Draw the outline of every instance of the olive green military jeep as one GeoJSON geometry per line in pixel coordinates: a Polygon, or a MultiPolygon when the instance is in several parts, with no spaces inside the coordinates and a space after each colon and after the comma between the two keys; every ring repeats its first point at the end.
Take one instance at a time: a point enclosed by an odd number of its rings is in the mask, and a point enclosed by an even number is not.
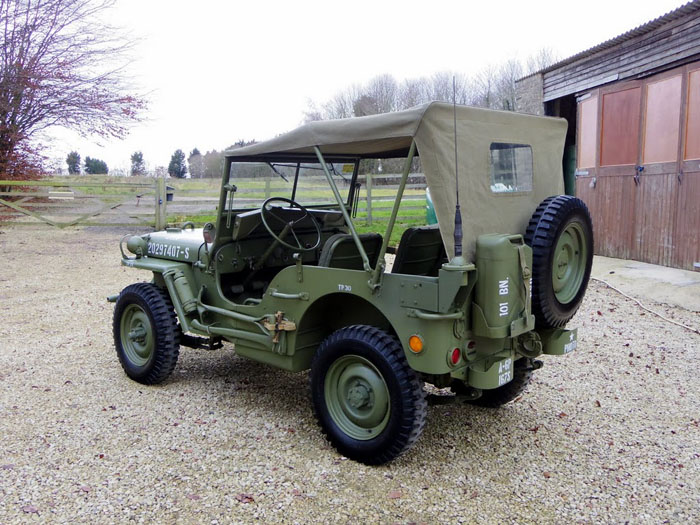
{"type": "Polygon", "coordinates": [[[216,224],[167,230],[123,239],[131,256],[122,251],[122,265],[153,272],[152,283],[131,284],[115,297],[113,331],[118,357],[128,377],[151,385],[165,380],[176,365],[180,345],[217,347],[224,340],[234,343],[238,355],[294,372],[310,369],[310,388],[314,411],[328,440],[345,456],[369,464],[382,464],[404,452],[418,439],[426,420],[425,382],[452,390],[473,404],[496,408],[522,393],[543,354],[563,355],[577,348],[577,333],[564,327],[578,309],[588,284],[593,252],[591,219],[584,203],[563,193],[562,154],[567,123],[562,120],[438,103],[431,103],[401,112],[344,120],[313,122],[274,139],[227,152],[216,224]],[[358,195],[358,170],[364,159],[402,159],[403,170],[386,233],[357,234],[352,218],[358,195]],[[404,230],[390,271],[385,257],[411,165],[417,155],[431,193],[439,225],[404,230]],[[236,185],[236,177],[284,179],[288,191],[253,207],[236,185]],[[455,234],[457,195],[464,219],[462,235],[455,234]],[[308,176],[321,174],[328,188],[309,187],[308,176]]]}

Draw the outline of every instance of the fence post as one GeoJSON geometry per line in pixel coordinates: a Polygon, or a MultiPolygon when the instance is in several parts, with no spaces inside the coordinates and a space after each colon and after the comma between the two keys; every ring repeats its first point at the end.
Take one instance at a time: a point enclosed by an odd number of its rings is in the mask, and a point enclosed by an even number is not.
{"type": "Polygon", "coordinates": [[[368,225],[372,226],[372,176],[369,172],[366,176],[366,196],[367,202],[366,206],[367,216],[367,221],[368,225]]]}
{"type": "Polygon", "coordinates": [[[271,195],[270,180],[268,177],[265,181],[265,199],[271,198],[270,197],[271,195]]]}
{"type": "Polygon", "coordinates": [[[166,205],[165,203],[166,199],[165,190],[165,179],[161,177],[156,178],[155,191],[155,227],[156,231],[164,229],[165,225],[165,209],[166,205]]]}

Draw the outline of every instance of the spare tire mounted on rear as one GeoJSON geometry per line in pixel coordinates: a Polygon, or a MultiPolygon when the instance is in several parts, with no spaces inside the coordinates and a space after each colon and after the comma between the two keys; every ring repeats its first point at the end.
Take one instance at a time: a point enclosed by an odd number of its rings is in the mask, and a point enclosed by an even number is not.
{"type": "Polygon", "coordinates": [[[590,276],[593,254],[593,239],[591,218],[585,203],[577,198],[565,195],[548,197],[540,204],[530,220],[526,233],[525,241],[533,250],[532,301],[532,308],[538,328],[561,328],[574,316],[582,301],[590,276]]]}

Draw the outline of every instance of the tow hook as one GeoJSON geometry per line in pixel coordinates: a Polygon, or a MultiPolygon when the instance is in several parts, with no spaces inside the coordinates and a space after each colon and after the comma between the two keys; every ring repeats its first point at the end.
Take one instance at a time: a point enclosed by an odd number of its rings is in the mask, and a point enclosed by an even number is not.
{"type": "Polygon", "coordinates": [[[532,360],[531,362],[531,366],[526,370],[534,371],[542,368],[544,364],[543,361],[539,360],[532,360]]]}

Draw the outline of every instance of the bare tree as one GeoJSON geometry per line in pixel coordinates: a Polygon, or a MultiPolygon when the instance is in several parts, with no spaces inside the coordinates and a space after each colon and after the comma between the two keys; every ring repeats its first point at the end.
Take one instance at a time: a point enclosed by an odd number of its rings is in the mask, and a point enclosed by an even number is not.
{"type": "Polygon", "coordinates": [[[120,32],[102,21],[115,0],[0,0],[0,37],[2,41],[0,52],[0,178],[23,178],[31,168],[38,167],[38,134],[54,125],[75,130],[84,136],[121,137],[126,134],[128,124],[138,119],[146,104],[141,96],[128,93],[128,84],[123,68],[129,43],[118,36],[120,32]]]}
{"type": "Polygon", "coordinates": [[[434,73],[430,79],[430,90],[428,100],[435,100],[445,102],[453,102],[453,77],[454,79],[454,98],[458,104],[465,104],[469,103],[470,97],[470,83],[467,77],[463,74],[447,71],[434,73]]]}
{"type": "Polygon", "coordinates": [[[447,71],[434,73],[430,78],[430,99],[445,102],[452,100],[452,74],[447,71]]]}
{"type": "Polygon", "coordinates": [[[407,79],[399,86],[398,94],[397,109],[406,109],[420,104],[429,100],[429,88],[426,79],[423,77],[413,79],[407,79]]]}
{"type": "Polygon", "coordinates": [[[307,108],[308,109],[304,110],[303,123],[307,123],[315,121],[323,120],[324,118],[323,112],[313,100],[307,97],[307,108]]]}
{"type": "Polygon", "coordinates": [[[312,100],[308,101],[303,121],[344,118],[401,110],[434,100],[446,102],[453,102],[453,76],[455,80],[455,89],[454,96],[457,103],[496,109],[516,111],[515,82],[526,74],[539,70],[557,61],[555,53],[550,48],[544,48],[527,59],[525,68],[519,60],[511,59],[499,65],[489,65],[472,78],[460,73],[445,71],[436,73],[431,76],[404,80],[399,84],[394,77],[388,74],[376,76],[363,86],[353,85],[337,94],[319,108],[312,100]]]}
{"type": "Polygon", "coordinates": [[[471,104],[487,108],[492,108],[497,106],[497,81],[498,73],[495,66],[489,65],[480,71],[475,77],[473,86],[474,90],[470,102],[471,104]]]}
{"type": "Polygon", "coordinates": [[[498,70],[496,78],[496,86],[497,100],[495,108],[512,111],[517,111],[516,102],[516,81],[523,76],[523,69],[521,64],[518,60],[510,59],[501,65],[498,70]]]}
{"type": "Polygon", "coordinates": [[[544,47],[532,55],[527,58],[525,72],[528,74],[534,73],[550,66],[559,61],[559,56],[554,50],[548,47],[544,47]]]}
{"type": "Polygon", "coordinates": [[[360,88],[356,85],[352,85],[345,90],[337,94],[326,103],[323,107],[323,115],[325,119],[333,119],[348,118],[354,116],[353,111],[354,102],[360,95],[360,88]]]}
{"type": "Polygon", "coordinates": [[[372,78],[367,84],[363,90],[365,94],[374,100],[374,114],[395,111],[396,109],[399,89],[396,81],[392,75],[388,74],[384,74],[372,78]]]}

